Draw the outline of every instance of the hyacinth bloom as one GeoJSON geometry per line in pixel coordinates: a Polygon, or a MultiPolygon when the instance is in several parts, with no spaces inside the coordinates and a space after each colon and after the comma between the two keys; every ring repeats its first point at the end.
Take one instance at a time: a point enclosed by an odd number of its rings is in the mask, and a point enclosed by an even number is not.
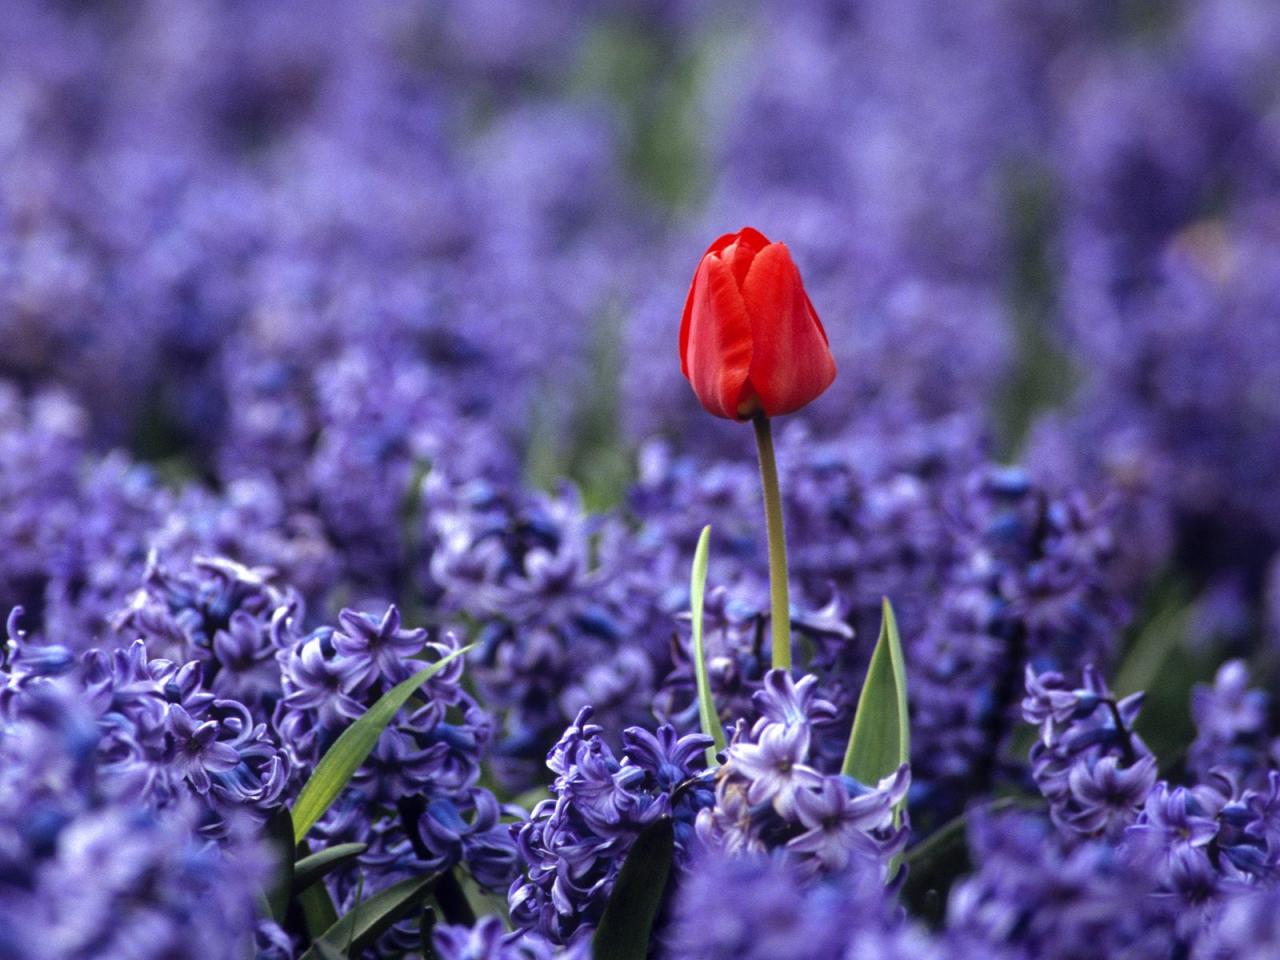
{"type": "Polygon", "coordinates": [[[799,272],[784,244],[770,241],[757,230],[749,227],[720,237],[705,251],[693,279],[682,318],[680,345],[682,370],[704,408],[715,416],[746,421],[760,414],[770,418],[799,410],[825,391],[837,374],[824,329],[806,293],[799,272]]]}

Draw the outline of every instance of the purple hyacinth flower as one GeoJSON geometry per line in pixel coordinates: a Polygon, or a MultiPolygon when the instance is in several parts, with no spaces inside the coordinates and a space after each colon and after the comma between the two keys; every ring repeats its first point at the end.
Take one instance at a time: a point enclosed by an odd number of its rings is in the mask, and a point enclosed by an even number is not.
{"type": "Polygon", "coordinates": [[[1271,850],[1280,850],[1280,771],[1272,770],[1268,775],[1266,789],[1251,791],[1245,798],[1245,804],[1250,816],[1250,821],[1244,828],[1246,835],[1264,840],[1271,850]]]}
{"type": "Polygon", "coordinates": [[[433,933],[435,952],[439,960],[587,960],[590,955],[590,938],[581,938],[570,947],[563,949],[557,948],[536,933],[527,931],[506,932],[501,920],[495,916],[488,916],[479,919],[472,928],[454,925],[439,925],[433,933]]]}
{"type": "Polygon", "coordinates": [[[173,761],[175,768],[186,776],[194,789],[201,794],[207,794],[212,786],[209,773],[222,773],[233,769],[241,761],[238,752],[231,746],[217,740],[220,725],[215,720],[197,724],[183,708],[175,705],[170,707],[167,718],[167,726],[172,739],[173,761]]]}
{"type": "Polygon", "coordinates": [[[705,766],[705,749],[713,743],[711,737],[699,733],[680,736],[672,726],[664,725],[654,733],[639,727],[628,728],[623,734],[624,750],[631,761],[651,774],[660,788],[666,790],[674,789],[687,779],[691,770],[697,770],[705,766]]]}
{"type": "Polygon", "coordinates": [[[1072,826],[1084,833],[1103,833],[1116,838],[1135,819],[1137,810],[1143,803],[1155,780],[1157,769],[1155,758],[1151,756],[1142,757],[1130,767],[1122,767],[1118,758],[1106,755],[1092,765],[1076,763],[1069,774],[1070,791],[1078,809],[1066,817],[1072,826]]]}
{"type": "Polygon", "coordinates": [[[795,795],[795,814],[807,831],[787,842],[787,850],[811,856],[827,871],[843,870],[855,855],[871,860],[879,854],[879,847],[867,832],[892,825],[892,799],[889,793],[873,792],[854,797],[841,778],[829,777],[815,790],[801,790],[795,795]]]}
{"type": "Polygon", "coordinates": [[[729,759],[739,774],[751,781],[747,791],[747,799],[752,805],[769,803],[784,819],[794,816],[797,793],[822,785],[822,775],[807,764],[811,733],[806,725],[787,727],[780,724],[767,724],[760,733],[757,743],[736,743],[728,749],[729,759]]]}
{"type": "Polygon", "coordinates": [[[1155,784],[1148,793],[1139,823],[1128,828],[1126,836],[1133,838],[1140,844],[1155,849],[1172,849],[1182,845],[1201,847],[1212,841],[1219,831],[1219,826],[1213,816],[1213,810],[1206,810],[1205,805],[1195,791],[1182,787],[1170,788],[1164,781],[1155,784]]]}
{"type": "Polygon", "coordinates": [[[333,635],[333,642],[338,652],[355,661],[354,673],[362,686],[383,678],[393,684],[408,678],[411,672],[406,662],[421,652],[426,644],[428,633],[425,629],[402,629],[400,613],[393,604],[379,620],[368,614],[344,609],[339,616],[341,629],[333,635]]]}
{"type": "Polygon", "coordinates": [[[808,674],[796,682],[788,671],[774,669],[765,674],[762,689],[753,696],[753,702],[761,714],[761,720],[757,721],[757,726],[770,722],[782,724],[789,727],[819,723],[833,719],[837,713],[834,705],[818,697],[818,677],[808,674]]]}

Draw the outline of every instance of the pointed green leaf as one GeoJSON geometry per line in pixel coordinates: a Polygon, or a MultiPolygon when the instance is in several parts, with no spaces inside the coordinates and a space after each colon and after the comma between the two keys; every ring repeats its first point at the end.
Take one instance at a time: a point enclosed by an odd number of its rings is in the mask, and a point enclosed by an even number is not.
{"type": "Polygon", "coordinates": [[[892,774],[909,759],[909,725],[905,668],[900,636],[890,602],[884,599],[881,631],[869,665],[857,708],[842,772],[872,787],[882,778],[892,774]]]}
{"type": "Polygon", "coordinates": [[[266,893],[266,899],[271,917],[276,923],[283,924],[289,904],[295,869],[294,857],[295,849],[291,817],[288,809],[282,806],[275,811],[264,826],[264,838],[275,860],[275,873],[271,884],[266,893]]]}
{"type": "Polygon", "coordinates": [[[302,913],[307,934],[313,938],[318,937],[335,924],[339,918],[329,892],[323,884],[316,883],[297,894],[297,900],[302,913]]]}
{"type": "Polygon", "coordinates": [[[312,949],[319,960],[349,960],[348,955],[335,947],[329,945],[323,941],[318,941],[313,944],[312,949]]]}
{"type": "Polygon", "coordinates": [[[399,710],[422,685],[451,661],[469,651],[472,646],[453,652],[402,682],[385,694],[367,711],[347,728],[325,754],[302,789],[292,809],[295,840],[300,842],[346,786],[352,776],[373,750],[379,737],[399,710]]]}
{"type": "Polygon", "coordinates": [[[436,878],[434,874],[429,876],[409,878],[383,890],[354,906],[352,910],[333,925],[303,954],[301,960],[327,960],[326,948],[340,955],[356,956],[393,925],[421,908],[436,878]]]}
{"type": "Polygon", "coordinates": [[[671,869],[674,853],[674,829],[670,818],[663,818],[648,826],[635,841],[619,874],[592,941],[592,957],[596,960],[646,960],[654,921],[661,904],[671,869]]]}
{"type": "MultiPolygon", "coordinates": [[[[355,932],[359,923],[360,910],[363,904],[364,874],[362,870],[359,875],[353,907],[350,913],[350,922],[347,927],[347,934],[344,952],[349,955],[353,946],[355,932]]],[[[324,943],[323,939],[319,942],[324,943]]]]}
{"type": "Polygon", "coordinates": [[[708,676],[704,642],[703,612],[709,554],[709,545],[711,526],[707,525],[703,528],[696,547],[691,576],[692,639],[700,724],[703,732],[712,737],[714,744],[707,749],[707,761],[709,768],[717,765],[716,754],[726,747],[726,739],[715,705],[708,676]]]}
{"type": "MultiPolygon", "coordinates": [[[[307,935],[313,940],[319,937],[338,920],[337,912],[327,888],[322,883],[314,883],[294,894],[301,911],[307,935]]],[[[305,841],[297,845],[296,853],[305,859],[310,853],[308,845],[305,841]]]]}
{"type": "Polygon", "coordinates": [[[367,850],[367,845],[362,843],[345,843],[326,848],[299,860],[294,864],[292,885],[295,893],[305,890],[334,870],[345,865],[361,855],[367,850]]]}

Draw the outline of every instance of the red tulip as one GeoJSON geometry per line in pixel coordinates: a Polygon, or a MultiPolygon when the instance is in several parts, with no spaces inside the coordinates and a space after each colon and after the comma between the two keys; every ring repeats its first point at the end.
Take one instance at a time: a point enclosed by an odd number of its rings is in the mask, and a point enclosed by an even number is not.
{"type": "Polygon", "coordinates": [[[718,238],[706,251],[695,273],[684,311],[680,335],[681,369],[705,409],[716,416],[746,421],[762,412],[767,418],[797,411],[819,396],[833,381],[837,372],[824,330],[804,289],[800,275],[784,243],[774,243],[750,227],[718,238]]]}

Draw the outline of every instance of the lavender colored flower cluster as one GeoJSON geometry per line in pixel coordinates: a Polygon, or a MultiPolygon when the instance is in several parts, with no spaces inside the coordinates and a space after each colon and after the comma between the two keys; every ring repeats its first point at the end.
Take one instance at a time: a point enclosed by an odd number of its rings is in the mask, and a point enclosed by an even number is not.
{"type": "Polygon", "coordinates": [[[667,936],[665,957],[675,960],[847,960],[862,956],[935,960],[948,956],[923,931],[900,921],[874,872],[844,870],[816,882],[792,863],[761,855],[729,856],[710,854],[693,863],[667,936]],[[734,910],[722,909],[727,901],[738,905],[734,910]]]}
{"type": "Polygon", "coordinates": [[[12,611],[0,655],[0,960],[340,955],[468,960],[585,960],[631,849],[657,823],[674,825],[674,866],[647,945],[649,956],[1069,960],[1092,955],[1210,960],[1279,956],[1280,754],[1274,697],[1280,634],[1280,52],[1280,8],[1271,0],[1189,0],[1169,5],[900,0],[583,0],[308,3],[8,0],[0,35],[0,614],[12,611]],[[768,553],[748,430],[704,416],[679,373],[675,331],[692,264],[711,238],[746,222],[789,245],[841,369],[829,393],[778,429],[796,670],[772,670],[768,553]],[[839,774],[887,596],[898,614],[908,681],[911,759],[873,784],[839,774]],[[277,883],[291,808],[344,733],[404,680],[468,646],[399,707],[293,856],[340,854],[306,890],[277,883]],[[713,527],[703,621],[711,699],[731,739],[713,760],[699,718],[688,565],[706,523],[713,527]],[[417,899],[369,912],[420,880],[417,899]],[[1147,694],[1111,692],[1141,674],[1147,694]]]}
{"type": "MultiPolygon", "coordinates": [[[[459,649],[451,634],[432,640],[426,630],[405,629],[394,606],[380,617],[344,610],[337,626],[298,632],[306,611],[295,590],[274,587],[268,571],[251,569],[224,559],[197,559],[189,568],[166,569],[153,560],[131,600],[110,619],[118,645],[75,654],[75,645],[54,644],[21,631],[22,609],[13,610],[1,674],[0,703],[15,716],[38,707],[55,690],[70,698],[88,738],[80,761],[126,818],[159,817],[190,834],[190,842],[251,849],[251,838],[296,792],[338,735],[388,688],[414,674],[423,658],[439,658],[459,649]]],[[[353,901],[366,882],[373,891],[416,871],[448,871],[461,862],[480,886],[503,891],[512,881],[521,863],[508,823],[524,815],[475,784],[492,721],[459,686],[464,663],[459,658],[424,685],[421,705],[383,733],[343,799],[318,825],[314,834],[326,842],[360,842],[364,851],[355,864],[330,876],[328,883],[341,904],[353,901]]],[[[275,925],[260,926],[264,956],[296,957],[295,939],[275,925]]],[[[270,874],[264,854],[262,867],[224,880],[245,895],[253,920],[256,884],[266,884],[270,874]]],[[[408,935],[392,930],[386,943],[403,945],[408,935]]]]}
{"type": "Polygon", "coordinates": [[[427,589],[445,615],[465,617],[474,624],[481,649],[476,659],[477,687],[489,708],[502,711],[503,727],[497,748],[507,777],[529,778],[553,741],[583,706],[590,705],[613,730],[645,721],[656,676],[669,656],[671,603],[661,593],[664,583],[652,581],[618,517],[589,515],[571,488],[553,497],[480,480],[453,484],[437,471],[423,485],[427,589]]]}
{"type": "Polygon", "coordinates": [[[111,783],[117,796],[156,810],[183,804],[202,813],[201,831],[210,836],[224,836],[236,817],[264,821],[271,810],[280,805],[293,768],[275,738],[244,703],[222,697],[206,686],[200,661],[179,662],[150,657],[145,640],[139,639],[126,648],[87,651],[79,662],[65,646],[35,643],[17,628],[22,612],[17,608],[9,618],[10,654],[4,693],[11,704],[21,705],[28,696],[38,696],[45,683],[60,678],[83,698],[82,709],[102,730],[97,745],[98,776],[111,783]]]}
{"type": "Polygon", "coordinates": [[[510,886],[509,901],[513,923],[538,932],[555,942],[574,944],[588,938],[601,914],[626,855],[644,829],[665,818],[674,823],[678,861],[688,857],[694,838],[694,820],[713,801],[710,781],[705,768],[705,751],[712,741],[699,733],[679,736],[671,726],[660,727],[655,734],[635,726],[624,731],[620,759],[608,745],[599,726],[590,723],[591,709],[585,707],[548,755],[547,765],[556,775],[551,798],[541,801],[515,835],[518,847],[528,866],[527,875],[510,886]]]}
{"type": "MultiPolygon", "coordinates": [[[[240,960],[252,946],[257,925],[254,886],[269,879],[271,866],[264,849],[242,821],[232,821],[221,845],[202,838],[198,829],[203,819],[196,804],[177,800],[165,809],[135,804],[133,778],[117,768],[128,761],[108,759],[124,744],[126,716],[97,719],[102,689],[69,687],[49,673],[28,673],[20,668],[6,675],[0,698],[0,951],[16,960],[85,960],[107,956],[161,958],[180,955],[211,960],[240,960]]],[[[212,766],[214,775],[229,769],[234,749],[224,759],[207,747],[215,741],[198,734],[183,745],[187,770],[208,782],[201,767],[212,766]]],[[[217,721],[205,721],[216,734],[217,721]]]]}
{"type": "MultiPolygon", "coordinates": [[[[476,785],[480,775],[480,759],[491,734],[492,720],[461,687],[463,660],[456,659],[424,684],[423,703],[384,731],[370,756],[355,774],[346,796],[317,826],[317,834],[330,842],[357,842],[369,845],[362,863],[371,874],[388,881],[415,870],[447,870],[463,860],[478,884],[493,890],[506,889],[520,863],[504,818],[520,813],[503,807],[490,791],[476,785]]],[[[391,688],[416,672],[422,659],[439,659],[458,650],[460,644],[451,633],[433,638],[427,630],[404,628],[398,609],[391,607],[381,617],[344,610],[337,625],[299,634],[287,607],[278,609],[272,624],[284,693],[271,718],[293,762],[303,770],[311,770],[343,730],[391,688]]]]}
{"type": "Polygon", "coordinates": [[[530,932],[507,933],[499,917],[488,916],[471,928],[463,926],[445,926],[435,930],[433,945],[437,956],[442,960],[586,960],[590,956],[589,942],[584,940],[576,947],[558,948],[537,934],[530,932]]]}
{"type": "Polygon", "coordinates": [[[1062,828],[1087,836],[1118,837],[1135,820],[1139,808],[1153,787],[1157,770],[1157,761],[1133,729],[1143,698],[1141,693],[1117,700],[1091,666],[1085,668],[1082,687],[1070,690],[1061,674],[1052,673],[1037,675],[1028,667],[1023,712],[1028,722],[1040,725],[1041,737],[1031,750],[1031,774],[1050,805],[1051,818],[1062,828]]]}
{"type": "Polygon", "coordinates": [[[852,863],[877,866],[885,874],[890,860],[904,848],[908,836],[905,821],[895,812],[905,798],[911,775],[906,765],[876,785],[862,785],[849,776],[823,773],[813,765],[814,728],[834,720],[835,708],[817,696],[817,679],[809,675],[796,682],[782,670],[768,672],[764,688],[754,698],[759,718],[748,731],[740,726],[726,752],[725,764],[717,771],[715,805],[698,814],[698,835],[706,846],[728,852],[758,854],[781,850],[802,874],[831,874],[846,870],[852,863]]]}
{"type": "MultiPolygon", "coordinates": [[[[1223,764],[1204,771],[1191,770],[1194,779],[1188,787],[1156,779],[1156,761],[1132,729],[1141,705],[1140,693],[1118,701],[1090,668],[1081,687],[1071,690],[1059,674],[1027,675],[1026,719],[1040,725],[1042,738],[1031,751],[1032,773],[1050,805],[1050,816],[1060,832],[1055,841],[1068,861],[1093,859],[1114,864],[1118,882],[1129,886],[1127,903],[1136,908],[1123,918],[1130,926],[1136,955],[1166,956],[1176,943],[1211,954],[1223,936],[1222,917],[1242,911],[1234,902],[1275,884],[1280,847],[1276,816],[1280,808],[1280,769],[1254,776],[1254,785],[1242,781],[1226,751],[1223,764]]],[[[1246,691],[1247,677],[1239,663],[1225,665],[1214,688],[1196,690],[1197,714],[1203,736],[1211,737],[1237,717],[1242,701],[1257,707],[1261,691],[1246,691]]],[[[980,879],[969,893],[982,890],[980,879]]]]}

